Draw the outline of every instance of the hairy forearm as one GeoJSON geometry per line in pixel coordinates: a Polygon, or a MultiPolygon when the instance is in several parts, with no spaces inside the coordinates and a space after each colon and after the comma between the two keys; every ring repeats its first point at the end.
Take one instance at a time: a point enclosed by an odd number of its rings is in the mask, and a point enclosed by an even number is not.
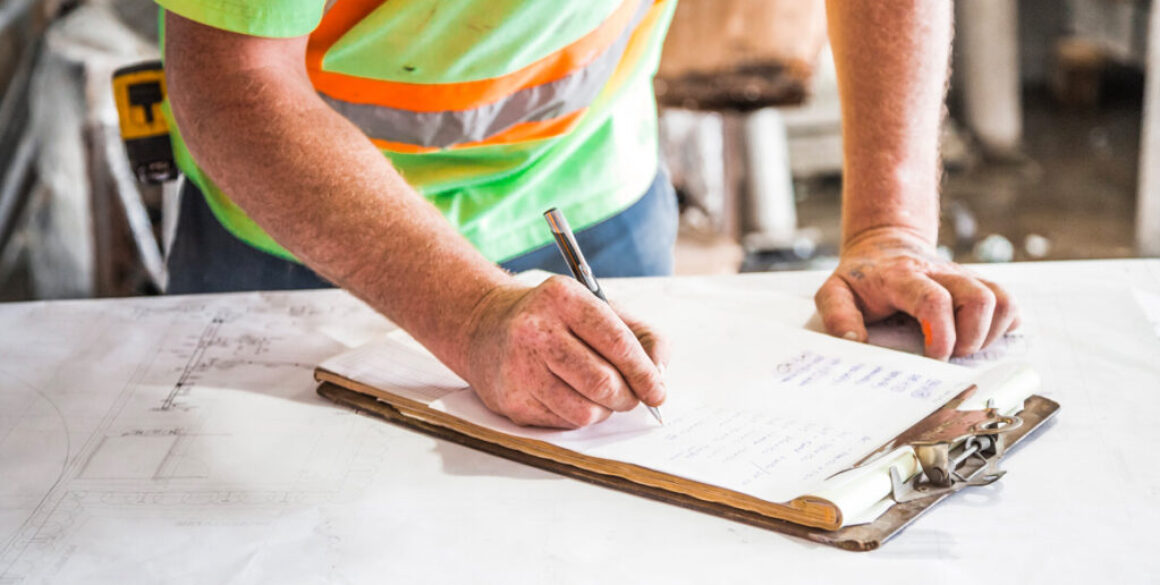
{"type": "Polygon", "coordinates": [[[249,61],[236,55],[208,55],[196,52],[168,50],[167,55],[171,103],[181,131],[196,161],[222,189],[277,241],[322,276],[354,293],[422,341],[454,369],[463,368],[462,329],[474,306],[495,286],[510,283],[510,276],[481,256],[429,203],[419,196],[359,130],[323,104],[303,74],[274,60],[249,61]],[[216,64],[211,68],[200,66],[204,61],[216,64]]]}
{"type": "Polygon", "coordinates": [[[937,240],[940,163],[938,141],[947,77],[953,4],[949,1],[911,0],[892,2],[877,0],[827,0],[829,26],[842,102],[844,165],[842,233],[844,243],[877,228],[903,228],[933,245],[937,240]]]}

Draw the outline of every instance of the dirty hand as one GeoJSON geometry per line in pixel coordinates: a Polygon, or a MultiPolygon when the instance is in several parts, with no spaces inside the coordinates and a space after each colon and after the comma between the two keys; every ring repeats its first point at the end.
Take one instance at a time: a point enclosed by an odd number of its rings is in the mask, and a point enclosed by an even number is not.
{"type": "Polygon", "coordinates": [[[467,380],[487,407],[519,424],[563,428],[578,428],[604,420],[613,412],[634,409],[640,400],[654,407],[664,401],[666,392],[660,370],[667,361],[667,348],[662,338],[644,324],[624,316],[572,279],[555,276],[536,287],[506,286],[493,289],[478,305],[467,325],[467,380]]]}
{"type": "Polygon", "coordinates": [[[909,314],[920,322],[924,336],[925,355],[938,359],[969,355],[988,345],[1008,331],[1015,329],[1019,323],[1018,309],[1013,298],[997,284],[981,279],[959,265],[939,258],[930,242],[901,228],[875,228],[859,234],[844,244],[839,266],[818,291],[815,301],[827,331],[833,335],[861,341],[868,339],[865,324],[883,319],[898,311],[909,314]]]}

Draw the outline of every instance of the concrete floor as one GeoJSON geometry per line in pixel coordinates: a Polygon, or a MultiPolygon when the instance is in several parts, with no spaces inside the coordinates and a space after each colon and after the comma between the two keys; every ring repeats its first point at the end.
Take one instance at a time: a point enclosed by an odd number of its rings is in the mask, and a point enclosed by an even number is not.
{"type": "MultiPolygon", "coordinates": [[[[1015,261],[1035,259],[1023,246],[1029,234],[1044,236],[1051,246],[1043,259],[1074,259],[1129,257],[1134,255],[1134,221],[1143,82],[1135,76],[1111,82],[1099,106],[1089,109],[1070,109],[1057,105],[1045,91],[1033,90],[1024,95],[1025,115],[1024,162],[982,161],[946,172],[943,191],[943,219],[939,242],[953,249],[957,261],[974,262],[981,260],[972,253],[974,241],[956,241],[951,209],[957,205],[970,211],[977,223],[977,239],[992,233],[1002,235],[1015,244],[1015,261]]],[[[800,225],[819,228],[823,235],[822,245],[838,245],[840,182],[829,181],[800,185],[798,211],[800,225]]]]}

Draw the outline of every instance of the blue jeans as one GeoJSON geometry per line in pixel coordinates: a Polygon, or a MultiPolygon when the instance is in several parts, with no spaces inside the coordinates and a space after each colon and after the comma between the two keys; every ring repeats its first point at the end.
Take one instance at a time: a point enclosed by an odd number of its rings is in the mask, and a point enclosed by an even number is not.
{"type": "MultiPolygon", "coordinates": [[[[187,179],[182,189],[177,229],[167,260],[169,277],[167,294],[326,288],[334,286],[303,265],[265,253],[234,237],[216,219],[198,188],[187,179]]],[[[656,276],[672,274],[678,212],[675,193],[666,175],[661,171],[641,199],[623,211],[603,221],[576,232],[577,240],[595,274],[600,277],[639,276],[656,276]]],[[[533,250],[501,263],[505,269],[517,272],[533,269],[540,269],[562,274],[570,274],[554,243],[533,250]]]]}

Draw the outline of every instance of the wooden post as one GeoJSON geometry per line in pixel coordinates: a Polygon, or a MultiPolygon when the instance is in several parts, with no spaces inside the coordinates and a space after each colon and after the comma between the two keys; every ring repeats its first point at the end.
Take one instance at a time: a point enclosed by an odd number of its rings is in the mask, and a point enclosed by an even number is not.
{"type": "Polygon", "coordinates": [[[1146,82],[1140,162],[1140,173],[1137,206],[1137,246],[1139,254],[1145,256],[1160,256],[1160,110],[1160,26],[1160,8],[1153,2],[1150,17],[1146,69],[1146,82]]]}

